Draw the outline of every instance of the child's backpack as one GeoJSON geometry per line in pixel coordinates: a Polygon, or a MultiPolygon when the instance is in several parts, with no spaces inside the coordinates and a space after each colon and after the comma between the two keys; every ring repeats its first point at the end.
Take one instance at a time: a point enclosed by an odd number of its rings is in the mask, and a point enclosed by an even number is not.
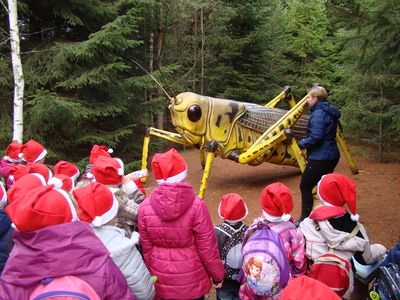
{"type": "Polygon", "coordinates": [[[29,300],[44,300],[48,299],[55,300],[100,300],[99,296],[87,282],[74,276],[61,276],[63,277],[51,278],[47,278],[40,283],[35,289],[30,296],[29,300]]]}
{"type": "Polygon", "coordinates": [[[337,294],[340,296],[343,296],[349,288],[350,284],[351,265],[347,260],[333,253],[326,253],[319,256],[314,262],[312,266],[308,275],[310,277],[320,281],[329,287],[337,294]]]}
{"type": "Polygon", "coordinates": [[[242,252],[243,258],[242,270],[244,274],[244,286],[241,287],[244,291],[249,290],[256,295],[260,296],[271,297],[278,294],[288,283],[290,276],[290,268],[283,243],[279,236],[283,232],[289,229],[295,228],[294,224],[290,222],[283,222],[276,224],[269,224],[260,220],[251,226],[245,236],[242,252]]]}
{"type": "Polygon", "coordinates": [[[223,246],[221,253],[221,260],[224,261],[225,273],[225,278],[227,279],[239,281],[239,274],[242,264],[243,259],[242,254],[242,244],[244,236],[249,226],[242,224],[240,228],[236,230],[227,224],[223,223],[215,227],[229,237],[223,246]]]}
{"type": "Polygon", "coordinates": [[[389,265],[379,267],[376,279],[375,280],[372,285],[372,287],[369,293],[369,299],[376,300],[389,300],[400,299],[400,269],[398,264],[392,263],[387,264],[389,265]]]}
{"type": "MultiPolygon", "coordinates": [[[[350,286],[351,278],[352,274],[350,261],[347,260],[334,253],[334,250],[342,243],[350,239],[356,235],[359,230],[359,225],[357,224],[353,230],[347,238],[339,243],[335,245],[331,245],[328,243],[329,252],[321,255],[315,260],[308,274],[308,276],[315,279],[320,281],[325,284],[329,287],[338,295],[342,297],[347,291],[350,286]]],[[[316,230],[319,230],[319,224],[315,220],[316,226],[316,230]]]]}

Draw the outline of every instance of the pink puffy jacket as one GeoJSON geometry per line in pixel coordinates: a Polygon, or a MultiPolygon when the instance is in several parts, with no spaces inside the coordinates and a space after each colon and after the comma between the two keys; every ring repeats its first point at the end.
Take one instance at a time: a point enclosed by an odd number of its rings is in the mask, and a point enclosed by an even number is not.
{"type": "Polygon", "coordinates": [[[157,187],[145,201],[141,203],[139,210],[139,230],[144,260],[151,274],[159,277],[155,283],[157,298],[168,299],[193,299],[203,296],[211,289],[211,279],[217,282],[224,279],[224,266],[220,259],[212,222],[205,202],[196,197],[190,184],[186,183],[165,183],[157,187]]]}

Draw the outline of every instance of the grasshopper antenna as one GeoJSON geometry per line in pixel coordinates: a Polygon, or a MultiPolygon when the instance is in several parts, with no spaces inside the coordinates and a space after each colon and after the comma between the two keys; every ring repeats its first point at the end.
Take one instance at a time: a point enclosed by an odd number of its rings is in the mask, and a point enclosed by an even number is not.
{"type": "Polygon", "coordinates": [[[135,60],[131,59],[130,60],[134,63],[147,74],[152,78],[161,89],[167,96],[169,100],[173,100],[174,98],[171,97],[162,86],[151,73],[150,73],[143,67],[137,62],[135,60]]]}

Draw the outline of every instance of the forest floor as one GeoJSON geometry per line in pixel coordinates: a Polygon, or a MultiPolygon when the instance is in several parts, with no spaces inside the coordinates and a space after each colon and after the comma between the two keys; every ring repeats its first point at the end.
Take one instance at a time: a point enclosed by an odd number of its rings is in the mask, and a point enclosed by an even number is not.
{"type": "MultiPolygon", "coordinates": [[[[360,154],[353,157],[358,167],[360,172],[356,176],[352,174],[344,157],[342,156],[335,172],[343,174],[353,179],[357,186],[357,211],[360,216],[360,221],[365,227],[371,241],[381,243],[389,249],[395,245],[400,239],[400,163],[378,163],[360,154]]],[[[215,158],[205,196],[205,200],[209,209],[214,224],[220,223],[217,211],[221,196],[227,193],[234,192],[240,194],[246,201],[250,213],[244,222],[249,223],[261,214],[260,197],[263,187],[278,180],[288,186],[292,191],[294,202],[293,216],[298,217],[300,213],[301,201],[299,186],[301,175],[300,171],[296,168],[265,163],[256,167],[242,165],[226,159],[215,158]]],[[[188,180],[193,186],[197,192],[201,183],[202,169],[200,163],[198,149],[180,151],[188,164],[188,180]]],[[[146,190],[151,191],[156,185],[150,174],[146,190]]]]}

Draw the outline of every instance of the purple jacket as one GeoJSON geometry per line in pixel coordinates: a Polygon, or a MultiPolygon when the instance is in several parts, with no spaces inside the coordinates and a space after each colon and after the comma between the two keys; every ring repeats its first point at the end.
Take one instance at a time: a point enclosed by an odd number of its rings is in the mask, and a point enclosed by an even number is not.
{"type": "Polygon", "coordinates": [[[139,229],[145,263],[152,275],[156,275],[158,279],[155,284],[157,297],[167,299],[192,299],[200,297],[208,292],[211,287],[210,278],[216,281],[222,281],[224,277],[224,266],[220,259],[212,222],[205,202],[196,197],[190,184],[186,183],[164,183],[152,191],[151,195],[139,206],[139,229]]]}
{"type": "Polygon", "coordinates": [[[28,299],[34,288],[40,283],[42,279],[67,275],[74,275],[87,282],[97,293],[101,299],[135,299],[128,288],[124,276],[109,256],[109,252],[102,243],[94,234],[89,225],[82,222],[75,222],[52,226],[28,233],[14,232],[14,247],[10,255],[0,280],[0,299],[28,299]]]}
{"type": "Polygon", "coordinates": [[[6,183],[6,188],[9,189],[13,183],[13,181],[9,179],[11,168],[17,164],[15,163],[9,162],[3,158],[3,159],[0,160],[0,176],[3,177],[6,183]]]}

